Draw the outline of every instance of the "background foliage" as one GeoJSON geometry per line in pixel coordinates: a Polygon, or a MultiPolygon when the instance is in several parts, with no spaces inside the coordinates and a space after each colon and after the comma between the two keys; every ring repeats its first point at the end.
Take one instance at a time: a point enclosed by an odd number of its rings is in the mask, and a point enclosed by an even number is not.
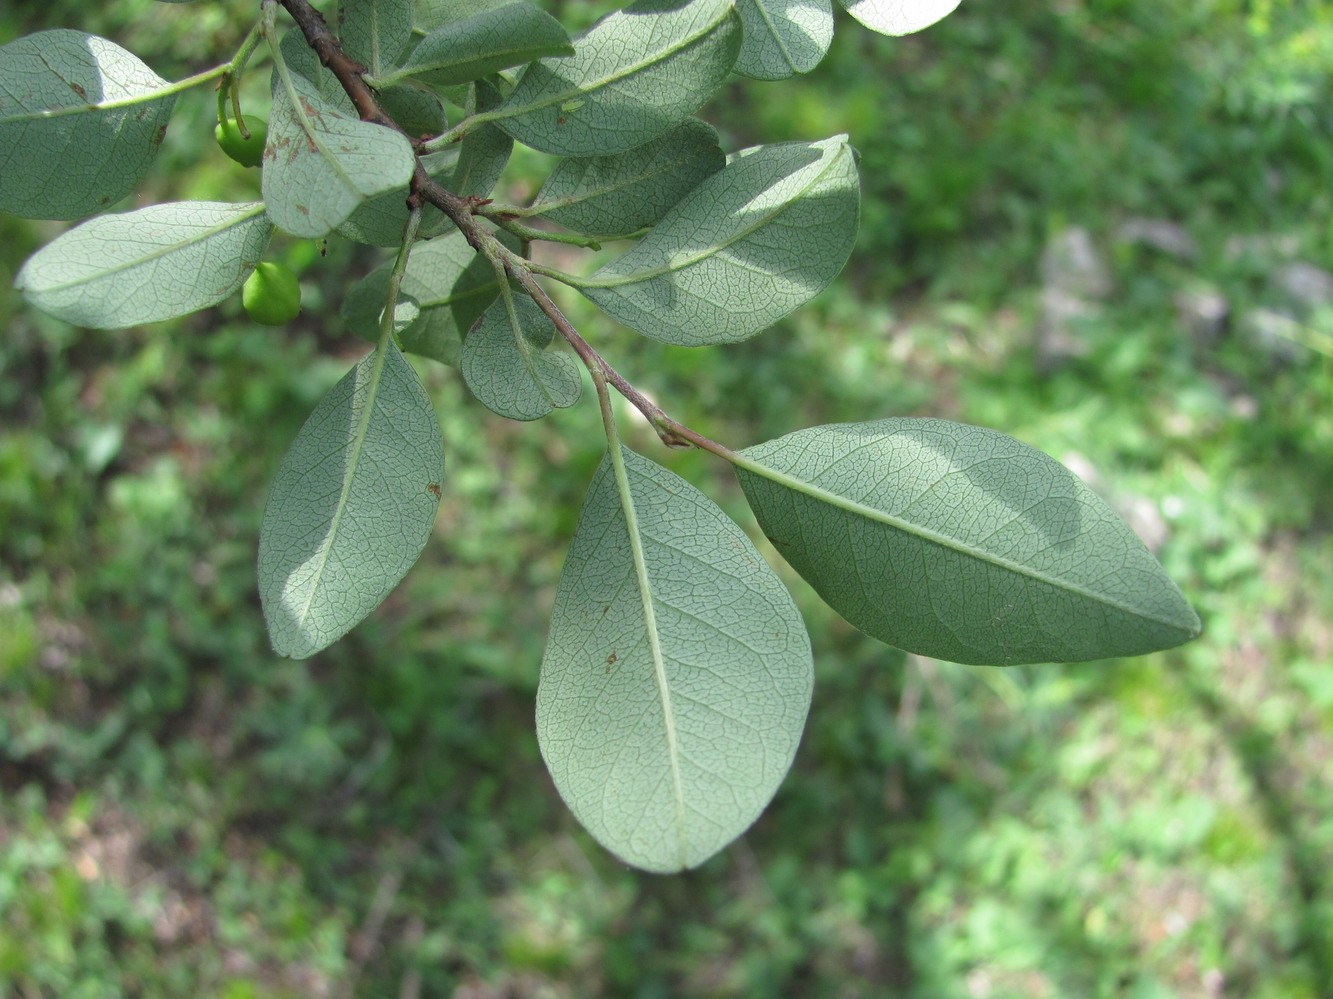
{"type": "MultiPolygon", "coordinates": [[[[288,240],[276,245],[303,280],[306,313],[283,331],[249,325],[236,299],[182,321],[111,333],[80,331],[25,309],[0,285],[0,991],[25,996],[745,996],[1321,996],[1333,981],[1333,789],[1333,541],[1326,497],[1333,495],[1333,243],[1333,10],[1321,2],[1090,0],[970,3],[926,34],[892,41],[846,26],[813,76],[781,85],[733,84],[707,112],[728,147],[849,132],[862,154],[864,216],[859,246],[838,284],[775,331],[732,348],[682,350],[598,327],[625,371],[685,422],[739,445],[831,420],[928,414],[995,426],[1055,455],[1094,480],[1149,541],[1205,619],[1203,639],[1143,661],[996,670],[905,657],[855,633],[790,576],[816,648],[816,701],[792,775],[748,837],[697,871],[667,880],[621,869],[565,813],[540,762],[531,725],[536,673],[559,564],[602,445],[595,408],[586,403],[524,428],[488,416],[446,368],[421,366],[442,419],[451,476],[438,532],[404,586],[354,634],[308,663],[278,659],[267,649],[254,581],[255,544],[267,482],[307,412],[365,348],[334,319],[348,281],[374,265],[361,249],[288,240]]],[[[248,0],[178,6],[136,1],[99,5],[10,3],[0,42],[41,27],[77,27],[118,39],[168,79],[205,67],[235,47],[254,13],[248,0]]],[[[254,180],[212,145],[213,94],[184,94],[155,171],[128,207],[169,198],[253,198],[254,180]]],[[[743,515],[730,473],[698,454],[664,454],[645,430],[632,441],[743,515]]],[[[60,227],[2,219],[5,277],[60,227]]],[[[542,173],[531,158],[510,167],[516,197],[542,173]]],[[[605,8],[568,2],[556,13],[577,27],[605,8]]],[[[561,301],[586,326],[593,311],[570,295],[561,301]]],[[[253,72],[253,106],[266,101],[266,73],[253,72]]]]}

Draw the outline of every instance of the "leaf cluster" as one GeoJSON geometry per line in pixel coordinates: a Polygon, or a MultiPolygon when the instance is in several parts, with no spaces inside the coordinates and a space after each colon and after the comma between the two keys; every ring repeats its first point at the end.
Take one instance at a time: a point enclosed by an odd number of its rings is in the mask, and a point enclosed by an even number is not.
{"type": "MultiPolygon", "coordinates": [[[[229,63],[171,84],[112,42],[76,31],[41,32],[0,48],[0,142],[16,151],[0,183],[0,209],[31,217],[73,219],[94,215],[132,190],[150,167],[179,91],[219,79],[219,124],[244,122],[237,83],[261,47],[271,61],[272,106],[260,161],[262,201],[238,205],[184,202],[89,218],[32,256],[16,280],[31,304],[70,322],[107,329],[157,321],[212,306],[237,291],[261,262],[274,230],[305,240],[339,237],[397,252],[346,293],[341,318],[376,345],[316,406],[275,473],[259,541],[259,590],[275,651],[304,659],[348,633],[395,588],[428,543],[448,481],[438,420],[406,351],[456,367],[477,400],[500,416],[527,422],[578,402],[588,369],[608,439],[560,578],[537,699],[538,740],[558,790],[588,831],[622,859],[651,871],[699,865],[745,830],[767,805],[793,761],[810,703],[814,675],[808,636],[790,595],[748,536],[693,486],[620,442],[610,391],[620,392],[671,446],[697,446],[732,464],[768,541],[848,621],[871,636],[921,655],[996,665],[1138,654],[1188,641],[1200,628],[1193,610],[1131,530],[1065,467],[1000,432],[925,418],[814,427],[736,452],[676,421],[618,373],[556,306],[540,277],[573,287],[608,315],[643,336],[679,347],[735,343],[759,334],[827,288],[852,253],[861,202],[856,154],[846,135],[725,152],[716,131],[694,116],[734,73],[774,80],[810,70],[827,50],[834,26],[829,0],[640,0],[572,38],[558,21],[527,1],[341,0],[336,32],[306,0],[266,0],[253,31],[229,63]],[[557,157],[546,181],[528,204],[505,204],[494,193],[516,142],[557,157]],[[590,273],[563,272],[531,259],[536,239],[592,250],[622,239],[630,248],[590,273]],[[73,172],[53,172],[71,144],[83,157],[73,172]]],[[[866,26],[892,35],[919,29],[952,11],[958,0],[851,0],[846,9],[866,26]]]]}

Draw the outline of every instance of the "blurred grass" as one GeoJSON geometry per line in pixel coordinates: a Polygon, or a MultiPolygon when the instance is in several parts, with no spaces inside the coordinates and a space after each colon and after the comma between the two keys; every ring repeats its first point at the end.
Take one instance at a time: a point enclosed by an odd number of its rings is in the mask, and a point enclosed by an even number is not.
{"type": "MultiPolygon", "coordinates": [[[[709,112],[731,146],[849,131],[861,152],[865,201],[861,245],[841,283],[776,330],[730,349],[672,350],[611,328],[572,297],[565,304],[623,371],[691,426],[738,446],[823,421],[925,413],[995,426],[1095,474],[1111,500],[1158,532],[1161,559],[1197,605],[1208,629],[1198,643],[1144,660],[998,671],[909,658],[854,633],[784,569],[811,628],[819,683],[793,775],[747,837],[696,872],[665,880],[621,869],[579,830],[549,787],[532,732],[532,701],[552,590],[602,438],[591,406],[522,427],[482,413],[450,370],[421,365],[445,429],[451,481],[437,536],[402,588],[345,641],[307,663],[269,654],[254,589],[254,545],[269,476],[313,403],[365,348],[332,320],[345,286],[375,262],[364,250],[279,240],[273,250],[301,274],[308,311],[286,331],[249,326],[235,301],[182,321],[119,332],[75,331],[0,291],[0,962],[0,993],[22,996],[754,996],[1326,996],[1333,987],[1331,754],[1333,663],[1333,420],[1328,311],[1300,317],[1284,348],[1247,334],[1241,316],[1283,305],[1279,275],[1293,260],[1331,270],[1333,9],[1321,2],[975,2],[922,36],[879,40],[842,18],[832,55],[808,81],[730,87],[709,112]],[[1081,354],[1049,364],[1032,333],[1041,313],[1042,247],[1072,224],[1087,230],[1105,257],[1113,291],[1078,327],[1081,354]],[[1179,226],[1199,248],[1190,260],[1116,238],[1124,221],[1147,217],[1179,226]],[[1222,296],[1234,321],[1214,337],[1190,335],[1177,304],[1182,289],[1222,296]]],[[[221,61],[247,29],[250,3],[81,5],[14,3],[0,40],[44,26],[77,26],[120,39],[169,78],[221,61]]],[[[182,97],[159,166],[133,201],[254,197],[256,180],[211,146],[212,93],[182,97]]],[[[635,423],[632,439],[750,523],[734,481],[702,455],[666,453],[635,423]]],[[[0,261],[7,276],[59,226],[4,219],[0,261]]],[[[520,159],[510,180],[531,186],[531,162],[520,159]]],[[[263,70],[247,89],[262,108],[263,70]]]]}

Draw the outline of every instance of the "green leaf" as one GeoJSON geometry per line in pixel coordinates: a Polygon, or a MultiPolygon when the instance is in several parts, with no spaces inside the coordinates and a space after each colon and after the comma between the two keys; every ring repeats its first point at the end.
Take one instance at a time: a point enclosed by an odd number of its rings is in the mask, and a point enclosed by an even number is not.
{"type": "Polygon", "coordinates": [[[859,203],[859,185],[854,153],[843,135],[815,143],[791,143],[754,147],[736,154],[723,170],[708,177],[672,208],[639,244],[589,277],[570,281],[598,306],[634,330],[665,343],[694,346],[744,340],[777,322],[826,287],[843,267],[855,241],[859,203]]]}
{"type": "Polygon", "coordinates": [[[340,638],[379,605],[417,560],[434,527],[444,469],[443,444],[434,410],[411,366],[391,342],[383,350],[366,356],[319,402],[282,460],[267,498],[260,538],[258,568],[261,600],[274,650],[298,660],[314,654],[340,638]]]}
{"type": "Polygon", "coordinates": [[[740,23],[730,0],[644,0],[606,17],[575,42],[574,57],[546,60],[531,65],[494,117],[515,139],[539,150],[563,156],[606,156],[643,144],[667,132],[704,104],[724,83],[734,63],[741,43],[740,23]]]}
{"type": "Polygon", "coordinates": [[[339,0],[339,38],[344,52],[365,67],[371,75],[377,76],[392,69],[410,40],[412,24],[412,0],[339,0]]]}
{"type": "Polygon", "coordinates": [[[630,451],[619,449],[605,458],[593,479],[558,587],[537,697],[537,729],[541,751],[563,799],[590,834],[620,858],[647,871],[669,872],[699,865],[740,835],[763,811],[791,765],[810,704],[813,673],[808,637],[791,597],[744,533],[698,490],[675,475],[630,451]]]}
{"type": "Polygon", "coordinates": [[[296,236],[315,238],[325,235],[347,219],[364,200],[406,186],[415,168],[415,155],[405,136],[387,128],[347,116],[318,95],[316,86],[299,75],[291,74],[290,85],[275,77],[267,147],[264,156],[262,188],[270,219],[282,230],[296,236]]]}
{"type": "Polygon", "coordinates": [[[574,49],[563,26],[548,14],[528,2],[513,2],[450,23],[424,37],[398,70],[385,79],[390,80],[410,76],[438,86],[456,85],[479,79],[499,70],[528,63],[540,58],[571,55],[574,49]]]}
{"type": "Polygon", "coordinates": [[[1186,600],[1128,526],[1072,473],[1047,455],[996,431],[931,419],[890,419],[807,429],[742,451],[738,477],[763,529],[777,550],[848,622],[877,639],[912,652],[960,662],[1002,665],[1129,656],[1179,645],[1200,633],[1200,622],[1186,600]]]}
{"type": "Polygon", "coordinates": [[[737,0],[737,10],[743,25],[743,44],[735,66],[735,72],[757,79],[775,80],[810,71],[819,63],[827,52],[833,36],[833,17],[831,0],[737,0]]]}
{"type": "MultiPolygon", "coordinates": [[[[437,239],[413,245],[400,290],[418,304],[421,318],[401,333],[403,350],[453,365],[458,365],[463,336],[500,293],[493,267],[469,246],[461,233],[455,231],[437,239]]],[[[384,263],[351,289],[342,309],[343,320],[356,334],[374,342],[379,336],[379,320],[385,305],[392,262],[384,263]]]]}
{"type": "Polygon", "coordinates": [[[261,258],[272,231],[261,203],[180,202],[157,205],[129,213],[105,215],[88,220],[63,234],[28,259],[17,276],[16,284],[31,305],[70,323],[93,328],[119,328],[177,317],[213,305],[237,291],[261,258]]]}
{"type": "Polygon", "coordinates": [[[604,238],[628,234],[657,222],[663,215],[702,180],[721,169],[725,162],[714,128],[693,117],[674,130],[656,140],[614,156],[560,160],[550,174],[530,208],[521,213],[525,216],[542,216],[581,234],[604,238]]]}
{"type": "Polygon", "coordinates": [[[163,139],[175,100],[174,93],[158,96],[168,84],[131,53],[104,38],[73,30],[59,29],[34,33],[0,47],[0,211],[29,218],[74,219],[102,211],[131,191],[151,166],[163,139]]]}
{"type": "Polygon", "coordinates": [[[530,297],[522,294],[499,298],[468,333],[461,350],[460,368],[465,381],[477,400],[497,414],[514,420],[529,421],[543,417],[556,408],[566,408],[578,401],[582,386],[578,362],[568,354],[545,349],[552,341],[555,327],[530,297]]]}
{"type": "Polygon", "coordinates": [[[920,31],[942,19],[958,7],[962,0],[839,0],[843,7],[857,20],[870,29],[886,35],[898,36],[920,31]]]}

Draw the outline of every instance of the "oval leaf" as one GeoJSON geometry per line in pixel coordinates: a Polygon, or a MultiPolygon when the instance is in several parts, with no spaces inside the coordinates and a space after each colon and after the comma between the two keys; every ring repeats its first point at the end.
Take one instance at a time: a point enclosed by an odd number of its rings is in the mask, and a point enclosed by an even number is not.
{"type": "Polygon", "coordinates": [[[299,659],[313,655],[345,634],[381,603],[418,559],[435,523],[444,468],[443,445],[436,415],[412,367],[391,342],[383,350],[364,357],[318,404],[282,460],[267,498],[259,545],[260,594],[272,644],[277,653],[299,659]]]}
{"type": "Polygon", "coordinates": [[[561,160],[548,177],[531,207],[520,214],[545,217],[567,228],[586,235],[605,238],[628,234],[657,222],[673,205],[705,178],[723,168],[725,161],[714,128],[697,119],[687,119],[684,124],[658,139],[615,156],[561,160]]]}
{"type": "Polygon", "coordinates": [[[67,231],[27,260],[17,276],[16,285],[33,306],[73,324],[97,328],[118,328],[173,318],[214,305],[238,290],[261,258],[272,231],[262,203],[179,202],[153,206],[133,212],[95,217],[67,231]]]}
{"type": "Polygon", "coordinates": [[[470,82],[505,68],[520,66],[541,58],[570,55],[575,50],[564,28],[555,18],[528,2],[515,2],[454,21],[424,37],[403,64],[389,79],[411,76],[435,85],[448,86],[470,82]]]}
{"type": "Polygon", "coordinates": [[[275,75],[272,107],[261,187],[271,221],[291,235],[313,238],[324,236],[349,217],[362,202],[377,195],[405,187],[413,173],[416,160],[411,146],[403,135],[382,126],[350,118],[319,96],[316,86],[300,75],[290,74],[290,87],[275,75]]]}
{"type": "Polygon", "coordinates": [[[537,696],[537,730],[541,751],[561,796],[582,824],[602,844],[626,862],[650,871],[669,872],[699,865],[740,835],[762,813],[791,765],[809,707],[813,678],[809,640],[792,598],[744,533],[697,489],[653,462],[620,448],[621,466],[608,454],[594,476],[558,587],[537,696]]]}
{"type": "Polygon", "coordinates": [[[546,59],[531,65],[504,104],[491,115],[515,139],[537,149],[562,156],[606,156],[637,146],[664,134],[704,104],[724,83],[740,50],[741,30],[731,0],[644,0],[605,18],[574,43],[575,54],[570,58],[546,59]]]}
{"type": "Polygon", "coordinates": [[[743,25],[743,44],[735,66],[735,72],[757,79],[775,80],[810,71],[820,62],[829,49],[833,34],[833,16],[831,0],[737,0],[737,9],[743,25]]]}
{"type": "MultiPolygon", "coordinates": [[[[456,231],[413,247],[400,288],[401,294],[410,297],[420,309],[420,318],[402,333],[403,350],[457,366],[464,334],[496,298],[500,290],[493,267],[468,245],[462,234],[456,231]]],[[[378,339],[392,262],[386,262],[353,287],[342,307],[342,318],[356,334],[373,341],[378,339]]]]}
{"type": "Polygon", "coordinates": [[[765,533],[783,556],[848,621],[871,636],[908,651],[959,662],[1000,665],[1129,656],[1174,646],[1199,634],[1200,620],[1132,530],[1071,472],[1041,452],[996,431],[931,419],[890,419],[867,423],[824,426],[800,431],[741,452],[739,479],[765,533]]]}
{"type": "Polygon", "coordinates": [[[511,296],[513,312],[509,311],[504,296],[497,300],[468,333],[461,350],[460,369],[469,388],[481,403],[499,415],[522,422],[542,418],[556,408],[566,408],[578,401],[582,387],[578,362],[568,354],[545,350],[553,338],[554,324],[527,295],[511,296]]]}
{"type": "Polygon", "coordinates": [[[174,103],[175,95],[153,96],[169,84],[131,53],[104,38],[73,30],[59,29],[34,33],[0,47],[0,211],[29,218],[75,219],[103,210],[131,191],[151,166],[162,141],[174,103]]]}
{"type": "Polygon", "coordinates": [[[853,151],[843,135],[815,143],[790,143],[755,147],[742,152],[685,196],[636,247],[587,278],[571,281],[598,306],[634,330],[667,343],[690,346],[742,341],[777,322],[826,287],[843,267],[855,241],[859,204],[859,183],[853,151]]]}
{"type": "Polygon", "coordinates": [[[962,0],[840,0],[843,6],[852,16],[866,27],[885,35],[896,36],[917,32],[937,22],[955,10],[962,0]]]}

